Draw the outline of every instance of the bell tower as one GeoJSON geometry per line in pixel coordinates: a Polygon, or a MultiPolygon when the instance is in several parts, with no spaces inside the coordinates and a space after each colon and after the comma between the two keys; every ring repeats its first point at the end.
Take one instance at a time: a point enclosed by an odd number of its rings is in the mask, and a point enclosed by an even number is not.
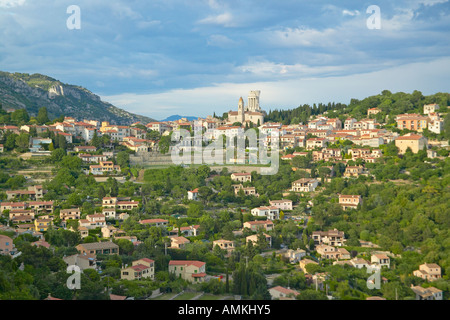
{"type": "Polygon", "coordinates": [[[241,96],[238,105],[238,121],[242,124],[244,123],[245,119],[244,102],[244,101],[242,97],[241,96]]]}

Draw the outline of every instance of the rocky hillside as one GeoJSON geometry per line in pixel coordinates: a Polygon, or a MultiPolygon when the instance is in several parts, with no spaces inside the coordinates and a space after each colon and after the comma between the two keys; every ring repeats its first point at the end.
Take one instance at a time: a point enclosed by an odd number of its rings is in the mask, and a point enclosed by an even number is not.
{"type": "Polygon", "coordinates": [[[70,116],[80,120],[85,119],[91,119],[101,121],[108,121],[115,124],[121,124],[125,125],[140,121],[144,123],[154,121],[153,119],[143,116],[130,113],[111,104],[103,101],[99,97],[88,90],[78,86],[65,84],[57,80],[47,76],[39,74],[31,74],[0,72],[0,102],[3,106],[3,109],[13,109],[26,108],[30,115],[36,115],[40,107],[45,106],[47,108],[50,118],[55,118],[61,115],[70,116]]]}

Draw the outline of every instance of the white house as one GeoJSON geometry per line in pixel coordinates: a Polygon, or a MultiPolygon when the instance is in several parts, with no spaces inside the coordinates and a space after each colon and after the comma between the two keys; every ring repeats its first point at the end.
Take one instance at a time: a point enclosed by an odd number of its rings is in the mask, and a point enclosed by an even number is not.
{"type": "Polygon", "coordinates": [[[280,218],[279,210],[277,207],[273,206],[268,206],[270,207],[261,207],[255,208],[251,210],[251,214],[254,216],[263,217],[263,216],[267,217],[268,220],[275,220],[280,218]]]}
{"type": "Polygon", "coordinates": [[[293,204],[292,200],[284,199],[280,200],[273,200],[269,201],[270,205],[274,207],[276,207],[281,210],[291,210],[293,209],[292,204],[293,204]]]}
{"type": "Polygon", "coordinates": [[[191,191],[188,191],[188,199],[191,200],[197,201],[198,199],[198,188],[195,189],[191,191]]]}

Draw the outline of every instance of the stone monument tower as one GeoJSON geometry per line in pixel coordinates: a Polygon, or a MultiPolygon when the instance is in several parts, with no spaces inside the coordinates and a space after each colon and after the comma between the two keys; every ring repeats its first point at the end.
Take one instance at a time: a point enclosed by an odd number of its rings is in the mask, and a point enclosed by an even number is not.
{"type": "Polygon", "coordinates": [[[261,91],[257,90],[258,91],[250,91],[248,98],[248,103],[247,110],[245,111],[256,112],[261,112],[261,109],[259,103],[259,99],[261,91]]]}
{"type": "Polygon", "coordinates": [[[241,96],[238,105],[238,120],[240,123],[244,123],[245,121],[245,117],[244,102],[242,97],[241,96]]]}

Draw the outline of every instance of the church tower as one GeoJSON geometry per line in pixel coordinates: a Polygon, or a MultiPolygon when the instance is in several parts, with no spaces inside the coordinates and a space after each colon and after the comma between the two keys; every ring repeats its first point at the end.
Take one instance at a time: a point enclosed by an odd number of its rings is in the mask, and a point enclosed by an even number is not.
{"type": "Polygon", "coordinates": [[[238,123],[239,121],[242,125],[245,121],[245,116],[244,105],[244,101],[242,97],[241,96],[238,105],[238,123]]]}

